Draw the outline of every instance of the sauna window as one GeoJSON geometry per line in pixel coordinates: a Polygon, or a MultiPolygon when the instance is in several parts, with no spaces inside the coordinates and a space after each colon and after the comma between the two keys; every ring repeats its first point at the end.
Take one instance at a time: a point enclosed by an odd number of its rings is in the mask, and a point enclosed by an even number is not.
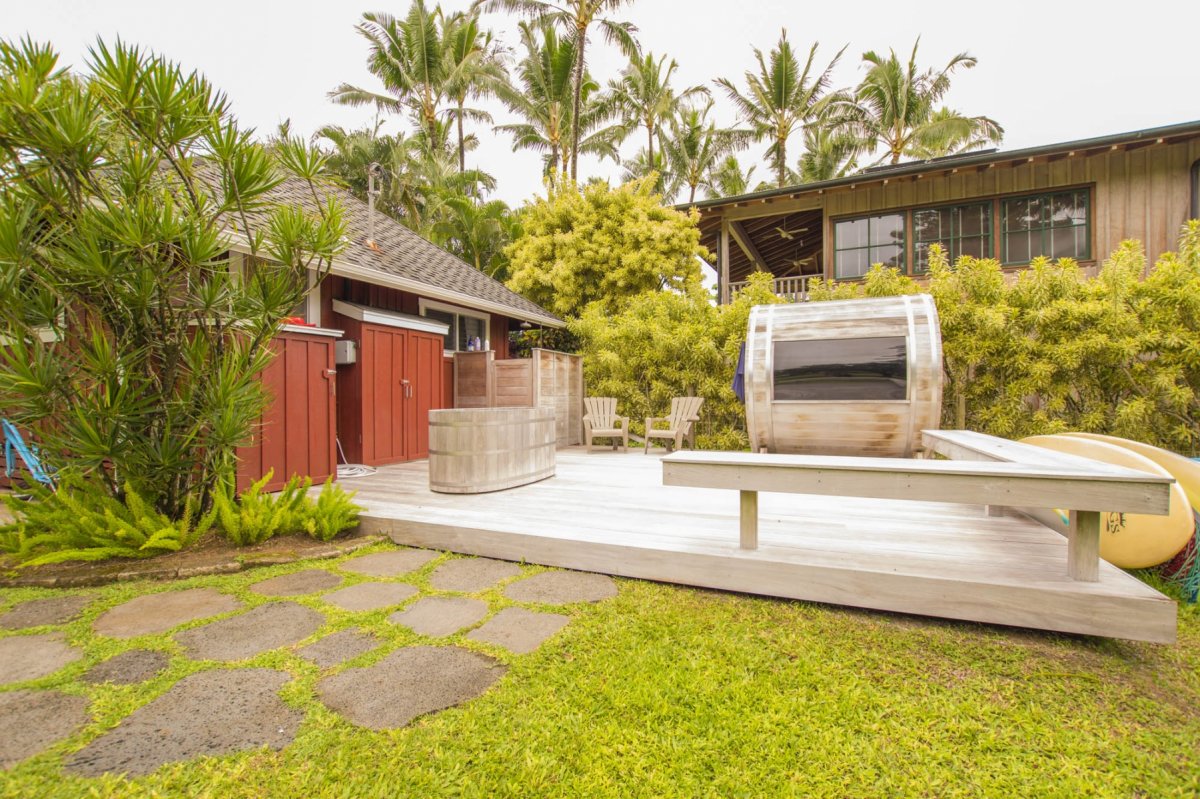
{"type": "Polygon", "coordinates": [[[481,344],[489,339],[488,331],[490,319],[487,315],[472,313],[458,307],[422,299],[420,305],[420,312],[422,316],[447,324],[449,328],[444,337],[444,349],[447,353],[470,350],[470,343],[477,337],[481,344]]]}
{"type": "Polygon", "coordinates": [[[926,273],[929,267],[929,249],[934,244],[941,245],[952,265],[963,255],[979,258],[992,257],[992,203],[978,203],[967,205],[917,210],[913,212],[914,273],[926,273]]]}
{"type": "Polygon", "coordinates": [[[1044,256],[1057,259],[1067,257],[1083,260],[1090,258],[1090,210],[1089,195],[1086,189],[1004,200],[1002,204],[1002,259],[1005,264],[1025,264],[1040,256],[1044,256]]]}
{"type": "Polygon", "coordinates": [[[773,383],[775,401],[894,401],[907,399],[907,357],[905,336],[793,341],[778,341],[773,344],[773,383]]]}
{"type": "Polygon", "coordinates": [[[834,226],[835,238],[835,276],[840,279],[856,278],[864,276],[873,264],[879,263],[905,271],[905,214],[890,214],[837,221],[834,226]]]}

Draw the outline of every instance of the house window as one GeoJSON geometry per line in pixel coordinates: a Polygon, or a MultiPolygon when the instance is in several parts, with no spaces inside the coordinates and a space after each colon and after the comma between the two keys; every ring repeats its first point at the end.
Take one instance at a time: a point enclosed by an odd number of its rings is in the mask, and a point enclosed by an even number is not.
{"type": "Polygon", "coordinates": [[[1089,193],[1085,189],[1009,199],[1002,201],[1002,261],[1006,264],[1026,264],[1041,255],[1056,259],[1067,257],[1084,260],[1090,258],[1090,214],[1089,193]]]}
{"type": "Polygon", "coordinates": [[[913,214],[914,273],[927,273],[929,266],[929,247],[939,243],[953,264],[961,256],[966,255],[978,258],[993,257],[992,236],[992,203],[977,203],[967,205],[915,210],[913,214]]]}
{"type": "Polygon", "coordinates": [[[449,328],[444,337],[444,348],[446,352],[465,351],[471,348],[470,343],[477,337],[481,343],[488,341],[489,335],[490,317],[485,314],[427,300],[422,299],[420,303],[420,312],[422,316],[447,324],[449,328]]]}
{"type": "Polygon", "coordinates": [[[857,278],[864,276],[873,264],[879,263],[905,271],[905,214],[900,213],[837,221],[834,226],[835,276],[839,279],[857,278]]]}

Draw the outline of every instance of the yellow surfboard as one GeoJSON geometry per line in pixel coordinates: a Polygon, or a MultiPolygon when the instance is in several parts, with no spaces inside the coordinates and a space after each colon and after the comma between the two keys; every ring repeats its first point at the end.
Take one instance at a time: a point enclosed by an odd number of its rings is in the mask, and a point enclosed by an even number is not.
{"type": "MultiPolygon", "coordinates": [[[[1123,513],[1101,513],[1101,557],[1114,565],[1124,568],[1144,568],[1158,565],[1172,558],[1192,536],[1195,524],[1190,502],[1181,484],[1177,482],[1171,486],[1170,514],[1166,516],[1123,513]]],[[[1047,435],[1021,439],[1025,443],[1118,466],[1165,476],[1172,476],[1169,471],[1148,457],[1109,442],[1074,435],[1047,435]]],[[[1062,531],[1066,530],[1066,511],[1058,513],[1062,523],[1062,531]]]]}
{"type": "Polygon", "coordinates": [[[1069,436],[1110,443],[1124,448],[1148,458],[1167,470],[1181,485],[1194,510],[1200,510],[1200,463],[1167,450],[1141,442],[1118,437],[1099,434],[1078,432],[1064,434],[1069,436]]]}

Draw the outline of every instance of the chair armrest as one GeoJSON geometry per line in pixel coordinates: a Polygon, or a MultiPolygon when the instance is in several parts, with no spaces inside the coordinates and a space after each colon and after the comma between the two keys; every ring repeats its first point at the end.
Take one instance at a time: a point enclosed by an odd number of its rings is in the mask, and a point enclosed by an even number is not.
{"type": "Polygon", "coordinates": [[[625,416],[618,416],[617,419],[620,423],[616,426],[621,429],[628,430],[630,423],[630,418],[625,416]]]}
{"type": "Polygon", "coordinates": [[[667,421],[668,417],[647,417],[645,421],[645,426],[647,431],[651,430],[652,427],[655,422],[667,421]]]}

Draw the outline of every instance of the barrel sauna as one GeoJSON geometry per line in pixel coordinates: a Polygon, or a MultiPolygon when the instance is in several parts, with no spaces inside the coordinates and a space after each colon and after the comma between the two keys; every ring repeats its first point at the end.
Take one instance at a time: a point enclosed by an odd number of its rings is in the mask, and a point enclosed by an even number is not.
{"type": "Polygon", "coordinates": [[[938,316],[931,296],[922,294],[896,297],[759,306],[751,309],[746,346],[745,383],[747,426],[752,450],[785,453],[909,457],[921,446],[921,430],[939,428],[942,396],[942,350],[938,316]]]}
{"type": "Polygon", "coordinates": [[[482,493],[510,488],[554,476],[556,464],[556,417],[552,408],[479,408],[434,410],[429,412],[429,488],[435,492],[461,494],[482,493]]]}

